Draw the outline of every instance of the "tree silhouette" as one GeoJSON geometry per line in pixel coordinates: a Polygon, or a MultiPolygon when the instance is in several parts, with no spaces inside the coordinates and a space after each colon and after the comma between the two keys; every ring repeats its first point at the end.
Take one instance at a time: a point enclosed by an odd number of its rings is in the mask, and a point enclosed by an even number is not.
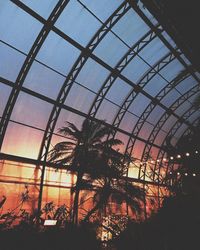
{"type": "Polygon", "coordinates": [[[68,139],[57,144],[54,147],[49,154],[49,161],[65,166],[67,170],[77,174],[77,178],[76,185],[72,188],[72,192],[75,193],[73,206],[72,213],[72,222],[77,225],[78,221],[78,215],[79,197],[80,191],[86,184],[83,178],[85,173],[94,179],[98,177],[106,171],[108,171],[105,164],[103,164],[102,155],[103,150],[105,149],[105,145],[109,145],[111,147],[122,144],[121,140],[115,139],[108,139],[108,136],[112,133],[111,129],[103,125],[101,121],[92,121],[88,119],[85,119],[82,125],[81,129],[79,129],[72,123],[66,121],[66,125],[58,130],[60,134],[68,137],[68,139]]]}

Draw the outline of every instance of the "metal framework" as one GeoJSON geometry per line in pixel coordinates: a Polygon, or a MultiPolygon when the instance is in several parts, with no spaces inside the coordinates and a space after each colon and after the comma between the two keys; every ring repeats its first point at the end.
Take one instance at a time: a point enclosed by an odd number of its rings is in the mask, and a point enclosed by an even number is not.
{"type": "MultiPolygon", "coordinates": [[[[183,95],[171,105],[171,109],[174,110],[176,110],[183,102],[187,101],[190,97],[194,95],[198,92],[200,91],[200,85],[196,84],[198,85],[195,86],[190,90],[183,95]]],[[[148,139],[148,141],[153,142],[155,139],[161,128],[167,119],[170,115],[166,113],[164,113],[160,119],[154,127],[153,131],[151,133],[148,139]]],[[[147,145],[145,145],[145,148],[143,152],[143,158],[145,158],[145,155],[149,155],[151,148],[151,146],[147,145]]],[[[154,174],[156,171],[156,169],[154,169],[154,174]]],[[[183,120],[182,119],[181,118],[179,122],[183,120]]],[[[185,116],[183,114],[182,118],[185,116]]],[[[143,177],[144,178],[145,178],[144,174],[143,177]]],[[[155,175],[154,176],[155,178],[155,175]]]]}
{"type": "MultiPolygon", "coordinates": [[[[25,61],[16,80],[15,85],[19,88],[13,88],[8,101],[1,120],[0,129],[0,146],[1,148],[2,144],[5,133],[10,117],[19,94],[20,88],[21,88],[29,70],[36,56],[47,36],[51,30],[56,21],[69,1],[67,0],[60,0],[57,4],[49,17],[47,21],[43,20],[44,24],[44,25],[34,43],[28,55],[27,56],[25,61]]],[[[21,7],[28,8],[19,1],[15,0],[12,1],[21,7]]]]}
{"type": "MultiPolygon", "coordinates": [[[[21,51],[13,46],[2,40],[0,42],[22,54],[26,57],[15,82],[10,81],[0,75],[0,82],[5,85],[10,86],[12,89],[0,121],[0,149],[2,146],[3,142],[9,122],[18,97],[21,91],[45,101],[53,106],[46,125],[45,129],[35,128],[44,132],[37,160],[0,153],[0,158],[10,160],[33,164],[39,167],[42,166],[41,182],[40,183],[39,210],[41,205],[43,183],[46,166],[55,167],[48,162],[48,155],[52,138],[55,133],[55,128],[62,109],[72,112],[88,119],[97,120],[98,112],[102,105],[103,101],[107,99],[107,95],[117,78],[120,78],[123,82],[131,87],[131,89],[120,105],[114,104],[118,109],[116,114],[111,124],[103,121],[105,125],[111,127],[115,131],[111,136],[115,137],[118,131],[129,137],[125,148],[125,153],[132,155],[137,141],[139,140],[145,144],[141,159],[142,164],[140,165],[138,178],[133,178],[133,181],[140,182],[148,188],[151,183],[158,187],[158,197],[160,192],[160,188],[169,184],[163,180],[163,168],[167,174],[173,168],[172,164],[163,161],[166,155],[165,148],[165,139],[170,136],[174,136],[183,124],[187,125],[187,129],[183,134],[194,129],[196,123],[190,124],[189,119],[195,111],[188,99],[200,92],[200,80],[196,72],[195,68],[185,62],[182,57],[185,54],[178,48],[174,48],[169,42],[164,35],[165,31],[160,24],[153,24],[136,1],[125,1],[103,22],[85,5],[81,1],[77,0],[78,3],[95,18],[102,24],[85,47],[59,29],[55,26],[56,22],[64,10],[68,6],[69,0],[59,0],[52,12],[47,20],[19,0],[11,0],[11,2],[24,11],[43,25],[28,54],[21,51]],[[64,104],[72,90],[77,78],[84,67],[88,59],[92,59],[101,66],[110,72],[106,79],[102,84],[91,105],[88,114],[64,104]],[[51,30],[60,37],[78,49],[80,53],[77,60],[73,64],[69,73],[65,75],[48,66],[38,61],[36,57],[51,30]],[[36,61],[66,78],[55,100],[46,96],[31,90],[24,86],[24,82],[34,61],[36,61]],[[136,42],[131,47],[118,35],[114,31],[115,26],[126,16],[128,12],[133,10],[143,21],[149,30],[136,42]],[[111,67],[108,63],[96,56],[95,49],[110,32],[126,46],[127,50],[117,63],[115,67],[111,67]],[[126,131],[120,127],[124,118],[127,113],[134,114],[128,110],[139,94],[143,94],[150,102],[141,114],[136,124],[131,130],[131,132],[126,131]],[[140,55],[144,50],[155,38],[159,39],[169,51],[166,55],[164,55],[152,66],[140,55]],[[137,82],[133,82],[123,74],[123,70],[127,67],[129,63],[133,62],[137,55],[149,69],[140,78],[137,82]],[[170,82],[163,76],[161,71],[176,59],[184,68],[184,72],[179,76],[175,76],[170,82]],[[166,86],[161,89],[154,97],[145,90],[145,86],[155,79],[158,74],[166,83],[166,86]],[[191,88],[186,93],[182,94],[176,89],[180,84],[191,75],[197,84],[191,88]],[[176,99],[172,105],[168,107],[162,103],[163,99],[174,90],[179,93],[180,97],[176,99]],[[148,120],[148,119],[157,106],[162,108],[164,112],[154,126],[148,120]],[[146,122],[154,127],[150,133],[148,139],[142,138],[140,134],[146,122]],[[172,114],[177,120],[168,131],[164,131],[163,126],[172,114]],[[151,148],[157,148],[158,153],[154,163],[150,167],[148,161],[151,156],[151,148]],[[191,105],[181,116],[176,113],[177,109],[187,102],[191,105]],[[160,131],[164,132],[166,136],[161,144],[155,143],[160,131]]],[[[22,125],[31,127],[31,126],[24,124],[22,125]]]]}

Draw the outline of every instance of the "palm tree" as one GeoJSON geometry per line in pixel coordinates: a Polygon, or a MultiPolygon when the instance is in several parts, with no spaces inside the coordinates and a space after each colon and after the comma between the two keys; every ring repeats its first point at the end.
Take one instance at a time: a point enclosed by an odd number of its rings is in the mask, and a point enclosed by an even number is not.
{"type": "Polygon", "coordinates": [[[95,190],[95,194],[93,198],[94,207],[90,210],[84,218],[83,220],[84,222],[88,222],[90,218],[95,212],[99,210],[102,212],[105,207],[109,202],[110,201],[114,202],[116,204],[122,204],[124,201],[131,209],[133,213],[134,211],[137,215],[142,213],[141,204],[141,200],[142,202],[144,198],[144,192],[141,188],[134,185],[129,181],[125,179],[110,179],[109,176],[98,181],[97,185],[92,189],[95,190]]]}
{"type": "Polygon", "coordinates": [[[78,217],[79,195],[82,188],[84,181],[83,179],[85,172],[94,178],[97,178],[94,176],[99,176],[99,174],[104,172],[105,166],[101,165],[100,162],[102,151],[106,144],[112,146],[118,145],[122,143],[119,139],[107,139],[112,131],[111,129],[103,125],[101,121],[92,121],[88,119],[85,119],[82,125],[81,129],[79,129],[72,123],[66,121],[66,125],[58,130],[60,134],[65,136],[69,139],[56,144],[49,154],[49,161],[65,166],[67,170],[77,174],[77,178],[75,187],[71,190],[75,193],[72,214],[72,222],[77,225],[78,221],[78,217]]]}
{"type": "MultiPolygon", "coordinates": [[[[102,155],[102,159],[100,162],[102,169],[98,172],[99,176],[95,184],[93,184],[92,189],[95,190],[95,194],[93,198],[94,207],[89,211],[83,220],[85,222],[89,221],[90,217],[98,210],[102,211],[109,202],[110,200],[116,204],[122,204],[124,201],[131,208],[132,212],[137,212],[135,213],[140,214],[142,210],[140,205],[144,198],[144,190],[136,186],[129,180],[125,176],[127,169],[128,165],[132,159],[127,155],[125,155],[113,149],[109,142],[104,142],[103,145],[102,155]]],[[[85,189],[91,186],[90,179],[85,184],[85,189]]]]}

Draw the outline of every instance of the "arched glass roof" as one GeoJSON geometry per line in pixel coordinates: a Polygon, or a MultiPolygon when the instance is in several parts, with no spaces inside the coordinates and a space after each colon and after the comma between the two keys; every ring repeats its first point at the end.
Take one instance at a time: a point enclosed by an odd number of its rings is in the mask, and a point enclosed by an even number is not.
{"type": "Polygon", "coordinates": [[[141,163],[147,162],[147,154],[152,161],[152,167],[140,163],[135,171],[130,171],[130,177],[151,181],[157,181],[160,175],[165,175],[168,170],[164,163],[166,155],[164,148],[166,137],[172,136],[174,145],[184,133],[193,127],[196,120],[199,116],[199,111],[194,110],[192,103],[200,91],[199,76],[183,53],[158,22],[140,2],[129,5],[129,1],[115,0],[45,0],[41,1],[19,0],[2,0],[0,4],[0,108],[1,115],[0,132],[1,153],[8,155],[29,158],[44,162],[51,147],[63,139],[56,133],[66,120],[80,126],[85,117],[93,119],[103,119],[107,125],[116,129],[114,136],[121,139],[124,143],[120,150],[129,153],[141,163]]]}

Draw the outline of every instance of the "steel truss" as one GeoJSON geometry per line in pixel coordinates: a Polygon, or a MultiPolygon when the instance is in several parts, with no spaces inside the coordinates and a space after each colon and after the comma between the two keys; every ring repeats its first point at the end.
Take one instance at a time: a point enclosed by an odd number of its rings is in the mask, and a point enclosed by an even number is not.
{"type": "MultiPolygon", "coordinates": [[[[166,138],[171,137],[173,137],[182,125],[183,124],[179,121],[177,121],[166,136],[166,138]]],[[[199,112],[193,107],[195,106],[191,106],[183,115],[184,119],[189,119],[194,113],[199,112]]],[[[192,133],[193,129],[192,131],[191,128],[187,128],[183,133],[182,136],[181,135],[179,139],[180,141],[182,137],[186,135],[192,133]]],[[[168,164],[172,167],[167,166],[165,175],[166,174],[168,173],[168,172],[173,170],[173,162],[169,161],[168,160],[168,164]]],[[[160,173],[160,168],[155,168],[155,174],[158,171],[157,175],[159,179],[160,173]]],[[[156,158],[161,159],[162,159],[162,150],[159,150],[158,157],[156,158]]],[[[193,123],[195,127],[197,123],[198,125],[199,119],[198,117],[193,123]]],[[[163,148],[165,145],[165,141],[163,141],[162,146],[163,148]]]]}
{"type": "MultiPolygon", "coordinates": [[[[20,91],[20,89],[22,86],[26,77],[33,62],[36,57],[38,52],[43,44],[51,29],[55,23],[65,7],[68,4],[69,0],[59,0],[57,4],[50,15],[47,21],[43,19],[44,25],[36,39],[26,58],[18,76],[16,80],[15,85],[19,88],[12,88],[11,94],[10,95],[1,120],[0,127],[0,148],[1,148],[5,134],[11,115],[12,112],[20,91]]],[[[11,1],[21,7],[27,8],[24,4],[17,0],[13,0],[11,1]]]]}
{"type": "MultiPolygon", "coordinates": [[[[147,72],[146,73],[137,84],[139,86],[142,88],[144,88],[148,83],[157,73],[171,62],[175,58],[172,53],[170,53],[165,56],[158,62],[153,66],[155,67],[152,68],[147,72]]],[[[113,126],[118,128],[125,114],[134,100],[138,94],[133,89],[128,95],[121,106],[115,118],[114,117],[113,126]]]]}
{"type": "MultiPolygon", "coordinates": [[[[171,137],[173,137],[182,125],[183,124],[179,121],[177,121],[166,136],[166,138],[171,137]]],[[[193,108],[195,107],[190,107],[183,115],[184,119],[188,119],[197,111],[193,108]]],[[[163,155],[167,152],[163,152],[162,150],[159,150],[158,154],[157,159],[163,159],[163,155]]],[[[160,168],[156,166],[155,167],[155,173],[153,174],[157,175],[158,180],[159,180],[160,172],[160,168]]],[[[167,165],[166,172],[165,174],[167,174],[169,170],[169,168],[167,165]]],[[[163,141],[162,145],[163,149],[165,145],[165,141],[163,141]]],[[[170,163],[171,164],[169,160],[168,163],[170,163]]],[[[155,176],[154,179],[156,178],[155,176]]]]}
{"type": "MultiPolygon", "coordinates": [[[[153,110],[156,106],[156,104],[154,103],[150,103],[146,108],[143,113],[140,117],[136,124],[131,133],[132,135],[129,139],[129,140],[126,147],[126,153],[130,154],[131,156],[134,148],[135,140],[136,142],[135,137],[138,137],[138,135],[147,119],[153,110]]],[[[178,79],[176,77],[167,85],[157,94],[156,99],[158,99],[160,101],[172,90],[173,90],[175,86],[176,86],[183,80],[189,76],[188,72],[184,74],[186,75],[182,77],[184,78],[178,79]]],[[[142,165],[139,173],[139,177],[140,177],[141,173],[143,173],[143,179],[146,169],[146,164],[142,165]]]]}
{"type": "MultiPolygon", "coordinates": [[[[172,104],[170,108],[174,111],[179,107],[192,96],[196,94],[196,93],[200,91],[200,85],[198,84],[184,94],[172,104]]],[[[169,118],[170,114],[164,113],[161,117],[157,123],[154,127],[148,139],[148,141],[152,142],[153,143],[157,135],[167,119],[169,118]]],[[[149,155],[151,148],[152,147],[146,144],[143,152],[143,156],[142,158],[146,156],[144,155],[149,155]]],[[[182,116],[179,121],[179,122],[183,123],[183,117],[185,116],[182,116]]],[[[144,173],[142,177],[145,178],[146,173],[145,175],[144,173]]],[[[154,173],[156,170],[157,169],[154,169],[154,173]]],[[[153,175],[153,179],[155,176],[156,175],[153,175]]]]}
{"type": "MultiPolygon", "coordinates": [[[[106,34],[107,34],[113,25],[127,12],[130,7],[129,6],[125,1],[109,18],[104,24],[97,32],[93,38],[91,40],[87,46],[86,49],[87,50],[93,51],[106,34]]],[[[69,73],[63,85],[57,98],[56,103],[63,104],[65,104],[64,103],[73,84],[80,71],[86,62],[89,56],[89,54],[85,54],[85,50],[84,49],[79,57],[75,63],[73,67],[69,73]]],[[[55,105],[52,110],[49,120],[47,124],[46,129],[41,146],[41,147],[38,159],[43,159],[46,161],[47,159],[49,148],[53,132],[58,118],[60,113],[61,109],[58,105],[55,105]]]]}
{"type": "MultiPolygon", "coordinates": [[[[114,73],[117,71],[121,73],[124,69],[134,58],[140,51],[144,48],[156,37],[154,32],[152,32],[151,30],[146,34],[135,44],[129,49],[127,53],[123,56],[114,69],[114,72],[109,75],[103,84],[92,105],[89,111],[89,115],[91,116],[95,116],[101,104],[109,90],[118,76],[114,73]]],[[[135,85],[134,87],[134,91],[138,91],[135,85]]]]}
{"type": "MultiPolygon", "coordinates": [[[[181,57],[181,51],[173,48],[164,37],[162,34],[164,30],[161,25],[155,26],[151,23],[138,6],[130,1],[124,1],[117,10],[113,13],[96,33],[89,43],[85,48],[58,29],[54,25],[56,21],[70,0],[60,0],[52,12],[47,21],[18,0],[10,0],[15,4],[22,9],[41,22],[43,26],[31,49],[26,58],[14,85],[10,84],[11,82],[4,79],[0,78],[2,82],[13,87],[2,117],[0,125],[0,147],[2,145],[5,134],[12,112],[20,91],[23,91],[48,102],[54,105],[46,127],[36,165],[43,166],[41,178],[41,187],[42,189],[45,167],[47,164],[47,158],[51,140],[62,107],[63,108],[87,118],[96,120],[95,116],[102,102],[105,98],[107,93],[118,76],[133,88],[123,103],[113,121],[112,125],[105,124],[129,136],[129,140],[126,147],[126,152],[131,155],[135,144],[136,138],[146,143],[142,158],[145,162],[153,145],[159,149],[158,159],[163,159],[165,152],[163,149],[164,143],[161,147],[154,144],[158,133],[169,116],[173,114],[178,120],[169,134],[173,134],[184,122],[191,130],[193,126],[187,120],[192,113],[192,110],[180,117],[174,111],[191,96],[200,90],[198,85],[193,88],[183,95],[168,108],[161,103],[162,98],[190,74],[199,83],[199,79],[181,57]],[[80,50],[81,54],[66,77],[66,79],[60,91],[56,101],[23,87],[23,84],[29,70],[46,38],[51,30],[80,50]],[[128,50],[118,63],[115,68],[112,68],[92,53],[97,46],[105,36],[130,8],[130,4],[136,12],[145,22],[150,27],[150,31],[128,50]],[[70,90],[73,85],[76,78],[89,57],[93,59],[111,72],[98,93],[92,105],[88,114],[76,110],[64,104],[70,90]],[[151,42],[155,37],[159,37],[161,40],[170,51],[170,53],[164,57],[158,62],[141,78],[137,84],[131,81],[121,74],[123,70],[143,48],[151,42]],[[188,71],[181,80],[174,79],[154,97],[145,92],[143,89],[150,80],[156,75],[176,57],[180,62],[188,71]],[[151,100],[151,102],[141,116],[131,133],[127,133],[119,128],[121,122],[125,114],[138,93],[141,93],[151,100]],[[139,132],[150,114],[156,106],[158,105],[164,109],[165,113],[156,124],[147,141],[138,136],[139,132]]],[[[145,177],[150,178],[153,182],[160,181],[160,173],[161,163],[155,165],[154,171],[153,175],[149,176],[146,170],[146,162],[141,167],[139,172],[138,181],[145,184],[152,184],[156,185],[156,183],[146,182],[145,177]]]]}

